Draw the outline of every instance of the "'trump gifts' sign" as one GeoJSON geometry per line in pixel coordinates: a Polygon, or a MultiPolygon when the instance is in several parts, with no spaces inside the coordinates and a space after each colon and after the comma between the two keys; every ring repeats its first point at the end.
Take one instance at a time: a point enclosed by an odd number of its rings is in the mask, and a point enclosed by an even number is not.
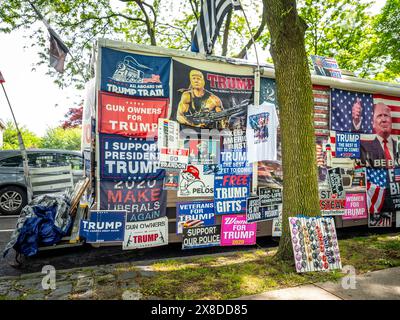
{"type": "Polygon", "coordinates": [[[257,223],[246,223],[246,215],[225,215],[222,217],[221,232],[221,246],[244,245],[252,245],[256,243],[256,239],[257,223]]]}
{"type": "Polygon", "coordinates": [[[154,98],[142,98],[140,99],[117,95],[104,92],[100,92],[99,96],[100,106],[100,132],[105,133],[125,135],[124,136],[140,137],[144,138],[157,136],[158,130],[158,119],[166,116],[168,105],[168,99],[154,98]]]}
{"type": "Polygon", "coordinates": [[[143,139],[133,138],[129,138],[117,135],[112,135],[100,134],[100,147],[101,153],[100,158],[101,166],[100,175],[101,179],[124,180],[122,181],[131,180],[157,179],[164,176],[165,171],[158,168],[157,144],[153,141],[148,141],[143,139]]]}
{"type": "Polygon", "coordinates": [[[215,214],[244,213],[246,210],[246,201],[248,196],[250,192],[251,175],[216,175],[214,183],[214,192],[215,214]]]}

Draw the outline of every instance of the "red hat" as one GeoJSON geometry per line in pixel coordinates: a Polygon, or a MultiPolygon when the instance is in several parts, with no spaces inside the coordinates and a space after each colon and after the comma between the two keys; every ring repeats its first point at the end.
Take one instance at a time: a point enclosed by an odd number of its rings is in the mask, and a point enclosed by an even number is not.
{"type": "Polygon", "coordinates": [[[199,171],[195,166],[189,165],[188,165],[186,170],[182,172],[186,173],[187,172],[193,175],[196,179],[200,179],[199,175],[199,171]]]}

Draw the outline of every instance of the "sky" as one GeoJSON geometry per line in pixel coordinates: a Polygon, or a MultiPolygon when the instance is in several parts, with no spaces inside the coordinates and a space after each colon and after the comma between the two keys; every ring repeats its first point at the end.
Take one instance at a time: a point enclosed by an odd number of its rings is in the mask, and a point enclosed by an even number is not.
{"type": "MultiPolygon", "coordinates": [[[[5,79],[4,85],[11,103],[17,121],[20,126],[24,126],[39,136],[43,136],[47,129],[51,127],[58,127],[64,118],[64,115],[70,107],[75,107],[74,103],[79,102],[83,95],[83,91],[79,91],[73,88],[59,89],[52,78],[45,73],[50,66],[46,65],[39,66],[35,71],[31,71],[33,64],[39,60],[36,48],[29,47],[24,49],[24,45],[29,45],[29,40],[23,37],[24,31],[15,31],[10,34],[4,34],[0,33],[0,41],[1,45],[0,56],[0,71],[5,79]]],[[[5,122],[12,119],[12,115],[5,98],[1,89],[0,94],[0,118],[5,122]]],[[[384,0],[377,0],[370,12],[379,12],[385,2],[384,0]]],[[[31,27],[42,27],[39,22],[31,27]]]]}

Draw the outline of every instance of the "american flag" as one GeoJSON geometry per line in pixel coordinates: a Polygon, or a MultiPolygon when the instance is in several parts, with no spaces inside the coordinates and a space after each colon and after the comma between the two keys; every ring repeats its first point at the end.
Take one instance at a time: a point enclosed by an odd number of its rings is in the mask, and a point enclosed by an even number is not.
{"type": "Polygon", "coordinates": [[[239,2],[232,0],[202,0],[202,8],[192,41],[191,48],[191,52],[199,52],[205,54],[211,54],[215,42],[219,33],[220,28],[226,15],[233,7],[235,10],[242,9],[239,2]]]}
{"type": "Polygon", "coordinates": [[[384,201],[385,197],[385,192],[387,181],[387,171],[385,168],[379,169],[371,168],[367,168],[367,197],[368,213],[380,213],[383,206],[384,201]]]}
{"type": "Polygon", "coordinates": [[[329,118],[330,88],[323,86],[318,86],[314,85],[313,88],[314,112],[314,120],[315,136],[329,136],[329,118]]]}
{"type": "Polygon", "coordinates": [[[331,94],[331,130],[339,131],[352,132],[352,109],[354,103],[356,102],[357,98],[361,99],[362,112],[361,133],[372,133],[373,100],[372,94],[353,92],[344,90],[336,89],[332,89],[331,94]]]}
{"type": "Polygon", "coordinates": [[[385,104],[389,106],[391,110],[392,120],[392,134],[396,135],[400,135],[400,97],[395,97],[383,95],[382,95],[377,94],[373,95],[373,100],[374,104],[380,103],[380,102],[385,104]]]}

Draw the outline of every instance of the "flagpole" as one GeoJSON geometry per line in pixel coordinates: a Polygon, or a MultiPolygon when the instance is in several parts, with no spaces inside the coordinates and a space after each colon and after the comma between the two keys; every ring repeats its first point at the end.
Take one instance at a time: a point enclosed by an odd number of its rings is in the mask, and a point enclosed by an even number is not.
{"type": "MultiPolygon", "coordinates": [[[[48,30],[52,29],[54,33],[55,33],[47,21],[44,17],[36,7],[31,1],[27,0],[27,1],[31,6],[35,12],[36,14],[42,21],[48,30]]],[[[79,71],[84,80],[84,81],[88,81],[84,75],[83,71],[77,63],[75,58],[70,51],[69,49],[67,53],[71,56],[73,62],[79,71]]],[[[55,35],[58,39],[58,40],[62,42],[58,35],[56,33],[55,35]]],[[[64,45],[65,47],[65,44],[64,45]]]]}
{"type": "Polygon", "coordinates": [[[19,145],[23,160],[23,167],[27,188],[27,194],[28,204],[31,200],[33,195],[31,182],[29,174],[29,170],[27,154],[26,151],[21,132],[20,132],[14,113],[3,83],[4,82],[0,82],[8,104],[16,127],[19,144],[19,145]]]}
{"type": "MultiPolygon", "coordinates": [[[[257,64],[257,67],[254,73],[255,80],[254,89],[254,104],[255,106],[259,106],[259,102],[260,74],[260,66],[259,61],[258,54],[255,41],[251,30],[250,25],[245,12],[242,4],[240,0],[237,0],[243,13],[252,41],[255,51],[256,60],[257,64]]],[[[252,172],[253,170],[252,181],[252,194],[255,195],[257,194],[258,180],[258,163],[256,160],[254,163],[253,161],[253,165],[252,172]]]]}

